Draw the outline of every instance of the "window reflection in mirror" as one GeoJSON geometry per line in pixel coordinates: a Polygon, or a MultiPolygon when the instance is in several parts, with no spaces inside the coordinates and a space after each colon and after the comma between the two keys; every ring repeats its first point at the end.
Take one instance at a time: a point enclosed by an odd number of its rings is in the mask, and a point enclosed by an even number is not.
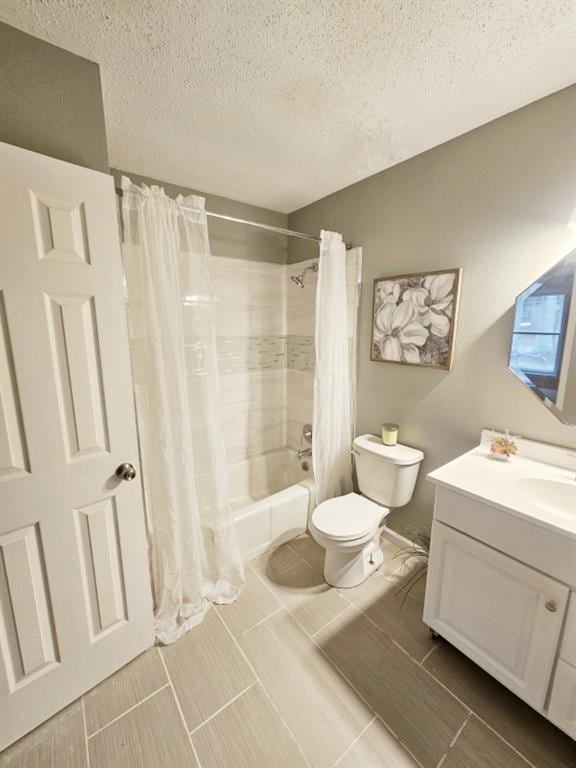
{"type": "Polygon", "coordinates": [[[576,322],[575,275],[576,252],[572,252],[517,297],[516,303],[509,365],[513,373],[565,423],[576,423],[576,395],[570,389],[576,390],[575,329],[576,322]]]}

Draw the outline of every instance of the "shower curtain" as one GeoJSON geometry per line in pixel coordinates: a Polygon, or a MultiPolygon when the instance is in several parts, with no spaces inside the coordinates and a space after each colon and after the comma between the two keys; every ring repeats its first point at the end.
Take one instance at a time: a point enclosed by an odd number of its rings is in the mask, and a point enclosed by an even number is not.
{"type": "Polygon", "coordinates": [[[315,343],[316,359],[314,385],[313,424],[313,465],[316,489],[316,504],[352,490],[350,377],[347,294],[346,289],[346,250],[340,234],[322,230],[316,301],[315,343]]]}
{"type": "Polygon", "coordinates": [[[131,349],[148,530],[157,641],[170,644],[201,620],[210,604],[234,602],[243,585],[243,567],[234,532],[229,500],[224,444],[218,419],[218,372],[210,292],[209,245],[204,199],[196,196],[171,200],[160,187],[138,187],[123,177],[123,232],[131,349]]]}

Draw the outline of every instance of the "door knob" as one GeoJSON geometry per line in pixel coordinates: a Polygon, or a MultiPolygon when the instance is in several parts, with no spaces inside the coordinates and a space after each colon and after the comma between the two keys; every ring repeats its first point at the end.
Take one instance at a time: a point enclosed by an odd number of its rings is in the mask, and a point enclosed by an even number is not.
{"type": "Polygon", "coordinates": [[[557,611],[557,605],[555,601],[553,600],[548,600],[545,604],[546,609],[550,612],[554,612],[553,613],[557,611]]]}
{"type": "Polygon", "coordinates": [[[121,463],[117,468],[115,472],[116,477],[122,480],[127,481],[131,481],[135,479],[136,475],[136,471],[134,466],[130,463],[121,463]]]}

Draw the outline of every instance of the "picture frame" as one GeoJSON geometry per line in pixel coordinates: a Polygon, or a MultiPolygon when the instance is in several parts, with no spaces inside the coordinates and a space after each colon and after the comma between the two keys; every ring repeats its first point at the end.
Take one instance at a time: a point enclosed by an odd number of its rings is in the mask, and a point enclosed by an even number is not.
{"type": "Polygon", "coordinates": [[[462,268],[454,268],[375,278],[373,290],[372,330],[370,357],[371,361],[438,369],[448,371],[452,370],[462,277],[462,268]]]}

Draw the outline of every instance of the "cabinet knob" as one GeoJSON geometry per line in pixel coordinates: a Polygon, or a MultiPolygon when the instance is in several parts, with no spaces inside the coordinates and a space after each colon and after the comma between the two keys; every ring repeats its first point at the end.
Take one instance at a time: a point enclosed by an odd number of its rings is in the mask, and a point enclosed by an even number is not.
{"type": "Polygon", "coordinates": [[[553,613],[557,611],[557,605],[555,601],[553,600],[549,600],[545,603],[545,607],[548,611],[553,613]]]}

